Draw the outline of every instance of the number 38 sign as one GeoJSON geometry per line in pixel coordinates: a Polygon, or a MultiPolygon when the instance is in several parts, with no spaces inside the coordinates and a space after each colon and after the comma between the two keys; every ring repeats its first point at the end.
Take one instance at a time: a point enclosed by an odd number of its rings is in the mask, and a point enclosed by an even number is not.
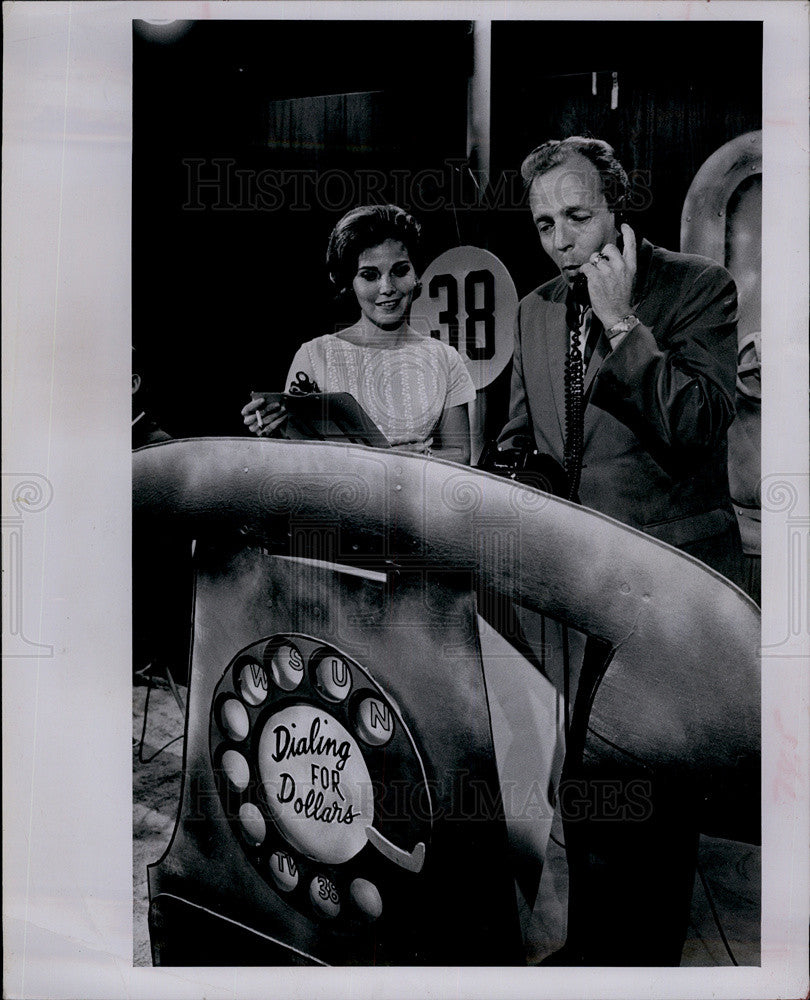
{"type": "Polygon", "coordinates": [[[422,294],[412,303],[411,326],[420,332],[428,333],[456,348],[465,362],[477,390],[489,385],[504,369],[513,351],[514,324],[518,302],[515,286],[506,268],[500,260],[488,251],[468,245],[448,250],[433,261],[422,275],[422,294]]]}

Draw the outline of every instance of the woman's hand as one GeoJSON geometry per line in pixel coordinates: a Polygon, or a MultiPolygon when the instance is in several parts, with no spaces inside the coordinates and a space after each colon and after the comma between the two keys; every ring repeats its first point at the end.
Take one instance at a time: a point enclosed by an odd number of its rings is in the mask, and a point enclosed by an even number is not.
{"type": "Polygon", "coordinates": [[[270,436],[287,420],[288,414],[282,402],[268,402],[262,395],[251,400],[241,411],[244,423],[250,431],[258,436],[270,436]]]}
{"type": "Polygon", "coordinates": [[[433,437],[431,452],[437,457],[462,464],[469,464],[471,455],[469,418],[467,404],[462,404],[445,409],[433,437]]]}

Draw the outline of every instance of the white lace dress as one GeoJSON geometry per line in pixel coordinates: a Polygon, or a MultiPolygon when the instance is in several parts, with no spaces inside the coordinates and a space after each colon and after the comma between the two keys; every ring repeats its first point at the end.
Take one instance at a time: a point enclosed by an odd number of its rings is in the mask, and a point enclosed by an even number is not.
{"type": "Polygon", "coordinates": [[[321,392],[348,392],[356,399],[394,447],[407,451],[424,452],[430,448],[433,435],[445,409],[471,402],[475,397],[475,390],[463,361],[455,349],[435,339],[415,334],[395,347],[358,346],[334,334],[321,336],[302,345],[294,357],[285,386],[289,387],[300,371],[316,382],[321,392]]]}

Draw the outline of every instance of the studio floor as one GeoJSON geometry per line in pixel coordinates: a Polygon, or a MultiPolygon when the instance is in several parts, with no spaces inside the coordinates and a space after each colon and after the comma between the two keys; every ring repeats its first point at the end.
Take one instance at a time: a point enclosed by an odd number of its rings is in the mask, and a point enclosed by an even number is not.
{"type": "MultiPolygon", "coordinates": [[[[137,684],[133,689],[133,961],[136,966],[151,965],[151,957],[147,919],[148,908],[147,865],[158,860],[168,845],[176,818],[180,789],[182,754],[183,713],[169,685],[163,680],[152,687],[137,684]],[[149,700],[147,723],[141,748],[141,737],[148,690],[149,700]]],[[[738,965],[759,965],[760,958],[760,848],[751,845],[710,838],[701,838],[699,865],[711,898],[707,894],[700,877],[695,878],[690,927],[681,962],[684,967],[732,965],[732,961],[718,929],[719,922],[738,965]]],[[[181,686],[178,692],[184,702],[187,691],[181,686]]]]}

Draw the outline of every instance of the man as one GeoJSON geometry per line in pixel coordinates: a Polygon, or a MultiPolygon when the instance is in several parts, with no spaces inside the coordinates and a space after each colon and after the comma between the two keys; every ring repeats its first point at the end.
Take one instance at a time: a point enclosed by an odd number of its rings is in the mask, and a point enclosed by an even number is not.
{"type": "MultiPolygon", "coordinates": [[[[542,246],[561,273],[522,299],[517,318],[509,419],[497,445],[507,451],[514,439],[531,435],[538,450],[565,468],[565,495],[688,552],[736,581],[741,571],[741,543],[728,489],[726,435],[734,414],[736,367],[736,289],[727,271],[707,259],[667,251],[641,240],[617,216],[627,195],[628,177],[607,142],[572,136],[540,145],[524,160],[522,171],[532,215],[542,246]]],[[[649,817],[637,823],[574,822],[562,815],[570,881],[566,947],[551,961],[575,964],[677,964],[687,926],[698,834],[682,792],[663,787],[654,774],[640,774],[649,783],[649,817]]],[[[582,646],[583,637],[547,621],[542,633],[548,674],[560,690],[578,690],[562,784],[589,777],[582,764],[588,704],[604,668],[595,643],[582,646]]],[[[555,818],[537,903],[540,917],[536,951],[543,956],[566,935],[548,917],[564,885],[559,814],[555,818]]]]}
{"type": "Polygon", "coordinates": [[[741,558],[739,534],[729,495],[726,462],[726,433],[733,418],[736,371],[736,289],[729,273],[710,260],[660,249],[643,240],[638,245],[633,230],[615,219],[627,194],[628,178],[607,142],[573,137],[543,144],[528,156],[521,167],[532,214],[543,248],[558,267],[561,275],[536,289],[520,303],[516,333],[509,420],[498,441],[502,448],[517,434],[532,434],[539,451],[555,457],[568,472],[569,496],[694,555],[734,580],[739,578],[741,558]],[[583,308],[577,309],[577,286],[584,282],[583,308]]]}
{"type": "MultiPolygon", "coordinates": [[[[155,676],[167,668],[180,683],[186,683],[188,656],[187,626],[191,599],[191,575],[188,547],[168,534],[147,536],[133,535],[133,663],[136,682],[142,681],[146,675],[155,676]]],[[[151,414],[148,401],[148,379],[145,385],[141,374],[143,367],[133,347],[132,398],[132,449],[170,441],[172,437],[159,426],[151,414]]]]}
{"type": "MultiPolygon", "coordinates": [[[[147,410],[144,398],[146,391],[142,384],[142,376],[134,370],[132,376],[132,450],[150,444],[166,441],[171,439],[169,434],[162,430],[147,410]]],[[[133,347],[133,363],[136,363],[135,352],[133,347]]]]}

